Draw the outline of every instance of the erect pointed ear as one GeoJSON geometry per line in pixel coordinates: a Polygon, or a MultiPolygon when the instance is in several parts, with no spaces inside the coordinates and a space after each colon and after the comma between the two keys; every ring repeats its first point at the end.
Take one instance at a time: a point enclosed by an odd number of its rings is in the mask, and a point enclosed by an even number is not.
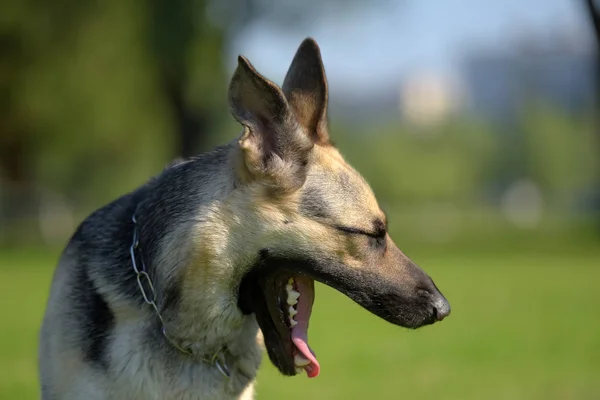
{"type": "Polygon", "coordinates": [[[309,37],[302,42],[298,49],[286,75],[282,88],[300,124],[307,129],[315,143],[322,144],[329,144],[329,137],[327,127],[328,85],[319,47],[314,39],[309,37]]]}
{"type": "Polygon", "coordinates": [[[245,57],[239,55],[237,68],[232,78],[229,89],[229,102],[232,114],[244,127],[244,132],[238,143],[244,154],[245,164],[253,179],[262,179],[264,183],[280,191],[295,190],[302,185],[306,177],[306,167],[309,153],[314,143],[299,125],[284,94],[278,86],[258,73],[245,57]]]}

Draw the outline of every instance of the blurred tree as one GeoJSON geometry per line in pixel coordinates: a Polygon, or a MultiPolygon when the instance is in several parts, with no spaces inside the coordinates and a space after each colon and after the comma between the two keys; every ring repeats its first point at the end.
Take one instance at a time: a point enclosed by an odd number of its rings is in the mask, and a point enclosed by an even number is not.
{"type": "Polygon", "coordinates": [[[216,93],[225,93],[223,62],[224,35],[221,29],[209,23],[207,16],[207,3],[202,0],[152,0],[148,3],[150,8],[150,21],[148,25],[148,34],[150,50],[157,68],[158,86],[174,120],[175,132],[178,139],[175,149],[178,156],[188,157],[208,148],[207,136],[216,129],[219,120],[223,119],[223,101],[215,101],[216,93]],[[201,92],[200,96],[189,93],[192,76],[201,72],[201,92]],[[203,57],[193,57],[194,51],[200,51],[203,57]]]}
{"type": "Polygon", "coordinates": [[[69,38],[75,29],[79,18],[88,6],[82,2],[65,0],[51,3],[35,0],[0,2],[0,183],[5,182],[0,193],[0,226],[3,219],[18,220],[26,213],[31,205],[32,176],[35,172],[33,159],[35,155],[35,129],[26,110],[21,107],[20,98],[28,83],[28,67],[33,64],[42,63],[45,57],[58,45],[69,38]]]}
{"type": "Polygon", "coordinates": [[[85,212],[136,186],[163,163],[175,156],[189,156],[207,149],[227,124],[231,124],[226,101],[227,80],[224,58],[225,50],[249,25],[266,21],[282,29],[304,28],[307,22],[335,13],[346,12],[365,0],[312,2],[312,6],[288,0],[152,0],[145,2],[130,0],[100,2],[67,0],[47,2],[39,0],[8,0],[0,3],[0,190],[0,214],[15,216],[16,209],[25,207],[30,215],[33,210],[21,196],[5,196],[23,190],[25,197],[35,203],[41,192],[60,193],[85,212]],[[6,197],[15,198],[7,203],[6,197]]]}
{"type": "MultiPolygon", "coordinates": [[[[223,51],[244,29],[253,24],[268,23],[282,30],[298,29],[320,17],[326,16],[325,11],[348,12],[361,4],[365,4],[365,0],[329,0],[325,2],[314,2],[313,6],[308,6],[307,2],[266,0],[150,0],[149,43],[158,69],[159,85],[173,117],[178,137],[177,154],[186,157],[207,149],[210,145],[209,135],[217,126],[227,108],[224,102],[225,96],[216,97],[211,94],[224,94],[226,90],[223,66],[223,51]]],[[[388,0],[376,0],[379,6],[388,0]]]]}
{"type": "Polygon", "coordinates": [[[0,154],[0,170],[4,173],[5,179],[15,182],[25,179],[27,167],[27,148],[29,144],[30,129],[24,116],[16,106],[15,99],[23,88],[25,72],[27,65],[41,61],[45,49],[54,47],[62,40],[66,39],[73,31],[77,20],[85,8],[85,3],[65,0],[51,5],[47,2],[32,0],[25,0],[20,2],[1,2],[0,7],[0,84],[0,154]],[[56,23],[48,23],[51,19],[56,23]]]}
{"type": "MultiPolygon", "coordinates": [[[[597,1],[595,0],[584,0],[585,8],[588,15],[593,28],[595,38],[598,51],[597,53],[600,62],[600,16],[598,8],[597,1]]],[[[598,65],[598,72],[600,75],[600,63],[599,61],[598,65]]],[[[600,93],[600,81],[599,79],[598,88],[600,93]]]]}

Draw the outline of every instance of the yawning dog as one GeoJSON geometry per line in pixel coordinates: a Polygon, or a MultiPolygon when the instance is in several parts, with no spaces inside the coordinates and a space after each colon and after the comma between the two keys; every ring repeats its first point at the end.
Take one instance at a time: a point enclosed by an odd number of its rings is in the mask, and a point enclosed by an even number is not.
{"type": "Polygon", "coordinates": [[[315,378],[321,367],[308,343],[308,329],[317,281],[336,289],[371,312],[393,324],[414,329],[441,320],[451,312],[449,304],[428,275],[399,250],[388,233],[386,216],[381,210],[368,183],[344,159],[329,139],[327,124],[328,86],[319,48],[310,37],[301,43],[281,88],[257,72],[246,58],[240,56],[228,90],[231,112],[244,129],[238,138],[209,152],[171,165],[138,189],[97,210],[82,222],[65,248],[55,272],[40,335],[39,359],[42,400],[87,399],[252,399],[254,382],[265,346],[271,361],[285,376],[302,373],[315,378]]]}

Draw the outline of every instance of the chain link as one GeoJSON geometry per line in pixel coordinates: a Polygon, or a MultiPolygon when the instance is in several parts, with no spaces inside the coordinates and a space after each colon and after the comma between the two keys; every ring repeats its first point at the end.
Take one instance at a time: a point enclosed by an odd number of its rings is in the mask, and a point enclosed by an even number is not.
{"type": "MultiPolygon", "coordinates": [[[[156,302],[156,294],[154,286],[146,268],[139,246],[139,238],[135,214],[131,216],[134,224],[133,242],[130,248],[130,253],[133,270],[136,274],[136,280],[142,296],[145,302],[153,308],[162,326],[161,330],[163,335],[167,340],[171,344],[180,351],[193,357],[192,351],[183,348],[167,335],[166,329],[164,325],[164,321],[156,302]],[[140,269],[136,261],[136,250],[138,250],[140,263],[140,269]]],[[[201,359],[205,362],[215,365],[221,374],[228,378],[230,377],[230,372],[224,359],[223,349],[221,349],[214,354],[210,360],[205,358],[201,359]]]]}

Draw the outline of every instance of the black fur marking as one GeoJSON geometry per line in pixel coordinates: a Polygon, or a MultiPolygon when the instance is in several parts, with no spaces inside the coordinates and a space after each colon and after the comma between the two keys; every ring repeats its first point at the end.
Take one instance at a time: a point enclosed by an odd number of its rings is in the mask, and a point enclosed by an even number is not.
{"type": "Polygon", "coordinates": [[[76,315],[77,323],[84,328],[81,333],[80,341],[85,360],[99,368],[108,369],[109,359],[108,361],[107,349],[111,333],[115,323],[115,318],[107,303],[101,294],[99,294],[94,284],[88,275],[85,269],[81,267],[81,272],[79,280],[79,287],[73,291],[73,299],[76,309],[76,315]]]}
{"type": "Polygon", "coordinates": [[[162,307],[162,311],[169,309],[169,310],[178,308],[181,301],[181,285],[177,281],[169,283],[164,291],[164,295],[162,307]]]}
{"type": "Polygon", "coordinates": [[[382,237],[386,235],[387,227],[385,222],[378,218],[375,218],[373,222],[374,229],[375,235],[376,236],[382,237]]]}
{"type": "Polygon", "coordinates": [[[133,233],[134,225],[131,218],[135,210],[136,203],[143,192],[141,191],[120,198],[93,213],[82,223],[72,238],[73,245],[78,246],[81,263],[101,263],[100,271],[120,295],[140,305],[146,304],[140,295],[132,265],[129,249],[133,241],[133,233]]]}
{"type": "Polygon", "coordinates": [[[324,196],[320,190],[316,188],[308,187],[301,196],[300,212],[308,216],[318,218],[330,218],[332,214],[324,196]]]}
{"type": "Polygon", "coordinates": [[[269,256],[269,250],[268,248],[264,248],[259,251],[259,259],[262,260],[269,256]]]}

